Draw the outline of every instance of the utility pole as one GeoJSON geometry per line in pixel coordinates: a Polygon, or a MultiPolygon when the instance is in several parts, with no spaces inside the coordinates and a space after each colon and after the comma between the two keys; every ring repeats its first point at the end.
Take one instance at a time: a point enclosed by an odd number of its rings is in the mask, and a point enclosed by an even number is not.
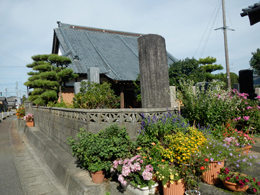
{"type": "Polygon", "coordinates": [[[225,54],[226,69],[227,83],[229,90],[231,87],[230,71],[229,64],[228,47],[227,38],[227,29],[234,31],[234,29],[229,29],[227,25],[226,27],[226,23],[225,8],[225,4],[224,0],[222,0],[222,5],[223,21],[223,27],[215,29],[216,30],[223,29],[224,36],[224,40],[225,54]]]}

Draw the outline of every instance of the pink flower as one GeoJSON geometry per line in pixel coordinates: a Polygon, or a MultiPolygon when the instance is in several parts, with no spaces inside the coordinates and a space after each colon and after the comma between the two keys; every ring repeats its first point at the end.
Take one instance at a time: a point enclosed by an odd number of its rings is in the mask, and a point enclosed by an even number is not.
{"type": "Polygon", "coordinates": [[[258,95],[257,94],[257,98],[260,99],[260,96],[258,95]]]}
{"type": "Polygon", "coordinates": [[[152,178],[152,173],[146,170],[144,170],[142,174],[144,180],[151,180],[152,178]]]}
{"type": "Polygon", "coordinates": [[[249,106],[248,105],[247,110],[252,109],[252,108],[253,107],[249,106]]]}
{"type": "Polygon", "coordinates": [[[249,116],[243,116],[243,119],[247,121],[249,120],[249,116]]]}

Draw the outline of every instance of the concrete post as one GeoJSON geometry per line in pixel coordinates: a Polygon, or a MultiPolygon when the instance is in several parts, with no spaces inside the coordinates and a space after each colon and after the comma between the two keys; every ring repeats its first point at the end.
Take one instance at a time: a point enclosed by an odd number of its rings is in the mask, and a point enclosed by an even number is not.
{"type": "Polygon", "coordinates": [[[169,92],[169,77],[165,41],[163,37],[158,35],[150,34],[138,38],[139,59],[140,75],[140,79],[142,102],[142,108],[167,108],[171,107],[170,97],[169,92]]]}

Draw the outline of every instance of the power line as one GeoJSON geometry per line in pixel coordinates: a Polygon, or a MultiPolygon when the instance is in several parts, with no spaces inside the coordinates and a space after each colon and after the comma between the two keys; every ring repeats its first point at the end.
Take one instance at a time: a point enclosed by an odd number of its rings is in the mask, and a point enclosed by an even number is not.
{"type": "MultiPolygon", "coordinates": [[[[220,9],[221,7],[221,1],[219,1],[219,4],[217,9],[215,9],[216,13],[215,12],[215,17],[213,21],[210,29],[215,29],[213,28],[216,22],[217,17],[218,15],[218,11],[222,10],[220,9]]],[[[208,33],[207,37],[201,52],[200,54],[200,58],[201,58],[206,48],[206,46],[210,37],[210,36],[213,31],[214,30],[210,30],[208,33]]]]}
{"type": "MultiPolygon", "coordinates": [[[[202,40],[203,40],[205,35],[208,30],[208,28],[211,22],[214,15],[215,15],[215,19],[216,21],[216,16],[215,11],[216,13],[219,8],[217,7],[220,7],[220,1],[218,0],[214,10],[212,14],[208,24],[201,39],[199,44],[194,55],[195,57],[197,53],[202,42],[202,40]]],[[[215,23],[214,21],[213,23],[215,23]]]]}
{"type": "Polygon", "coordinates": [[[17,61],[21,63],[21,61],[25,63],[26,63],[24,60],[12,54],[0,49],[0,55],[5,56],[3,57],[9,58],[15,61],[17,61]]]}

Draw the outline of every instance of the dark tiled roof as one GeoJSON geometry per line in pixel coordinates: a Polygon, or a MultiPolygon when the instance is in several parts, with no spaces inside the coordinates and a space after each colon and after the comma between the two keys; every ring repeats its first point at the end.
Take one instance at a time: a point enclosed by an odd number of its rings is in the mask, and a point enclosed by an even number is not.
{"type": "Polygon", "coordinates": [[[5,101],[7,99],[4,97],[0,97],[0,101],[5,101]]]}
{"type": "MultiPolygon", "coordinates": [[[[61,47],[64,51],[63,55],[70,57],[73,63],[69,65],[69,68],[73,69],[75,73],[86,74],[89,67],[99,67],[101,74],[105,74],[110,78],[116,80],[135,80],[139,71],[138,48],[138,44],[137,39],[141,36],[141,34],[101,29],[73,25],[61,23],[59,23],[59,28],[54,29],[55,35],[58,39],[61,47]]],[[[167,52],[168,58],[168,63],[169,65],[179,60],[167,52]]]]}
{"type": "Polygon", "coordinates": [[[240,15],[243,17],[248,15],[249,16],[250,24],[252,25],[260,21],[260,1],[259,3],[255,3],[255,4],[246,8],[242,9],[243,12],[240,15]]]}

